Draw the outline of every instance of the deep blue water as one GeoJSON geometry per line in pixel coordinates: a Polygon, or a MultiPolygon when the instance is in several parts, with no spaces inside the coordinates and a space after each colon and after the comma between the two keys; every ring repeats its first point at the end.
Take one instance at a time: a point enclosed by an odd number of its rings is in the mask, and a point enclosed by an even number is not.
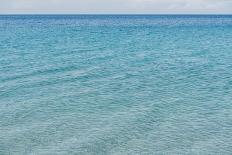
{"type": "Polygon", "coordinates": [[[140,15],[136,16],[126,15],[79,15],[46,15],[16,16],[3,14],[0,18],[0,155],[7,155],[154,155],[228,155],[232,153],[232,16],[207,15],[203,16],[140,15]]]}

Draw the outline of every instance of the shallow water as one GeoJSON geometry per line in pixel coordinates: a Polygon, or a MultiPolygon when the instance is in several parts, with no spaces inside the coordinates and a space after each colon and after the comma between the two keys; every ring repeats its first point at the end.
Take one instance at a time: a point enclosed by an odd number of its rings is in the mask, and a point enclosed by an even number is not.
{"type": "Polygon", "coordinates": [[[83,155],[115,155],[186,154],[231,154],[232,150],[232,16],[151,16],[146,15],[140,16],[93,16],[79,16],[71,15],[53,16],[49,15],[25,16],[0,16],[0,154],[5,155],[48,155],[59,154],[70,155],[74,154],[83,155]]]}

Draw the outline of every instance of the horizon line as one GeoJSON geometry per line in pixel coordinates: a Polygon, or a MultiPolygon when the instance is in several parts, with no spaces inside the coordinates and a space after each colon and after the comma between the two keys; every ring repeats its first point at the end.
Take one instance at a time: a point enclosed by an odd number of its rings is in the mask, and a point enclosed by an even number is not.
{"type": "Polygon", "coordinates": [[[228,16],[232,15],[232,13],[0,13],[0,15],[230,15],[228,16]]]}

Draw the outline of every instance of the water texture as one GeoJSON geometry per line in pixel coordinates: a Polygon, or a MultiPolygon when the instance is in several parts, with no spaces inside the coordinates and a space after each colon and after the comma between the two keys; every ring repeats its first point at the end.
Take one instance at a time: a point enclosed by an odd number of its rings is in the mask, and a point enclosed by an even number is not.
{"type": "Polygon", "coordinates": [[[214,15],[210,16],[150,15],[59,15],[32,15],[28,16],[0,15],[0,155],[7,155],[163,155],[228,155],[232,153],[232,16],[220,16],[214,15]]]}

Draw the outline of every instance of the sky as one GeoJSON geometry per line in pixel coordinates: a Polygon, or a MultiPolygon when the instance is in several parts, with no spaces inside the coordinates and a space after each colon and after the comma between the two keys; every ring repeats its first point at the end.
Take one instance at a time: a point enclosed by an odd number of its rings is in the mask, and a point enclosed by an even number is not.
{"type": "Polygon", "coordinates": [[[232,14],[232,0],[0,0],[0,14],[232,14]]]}

